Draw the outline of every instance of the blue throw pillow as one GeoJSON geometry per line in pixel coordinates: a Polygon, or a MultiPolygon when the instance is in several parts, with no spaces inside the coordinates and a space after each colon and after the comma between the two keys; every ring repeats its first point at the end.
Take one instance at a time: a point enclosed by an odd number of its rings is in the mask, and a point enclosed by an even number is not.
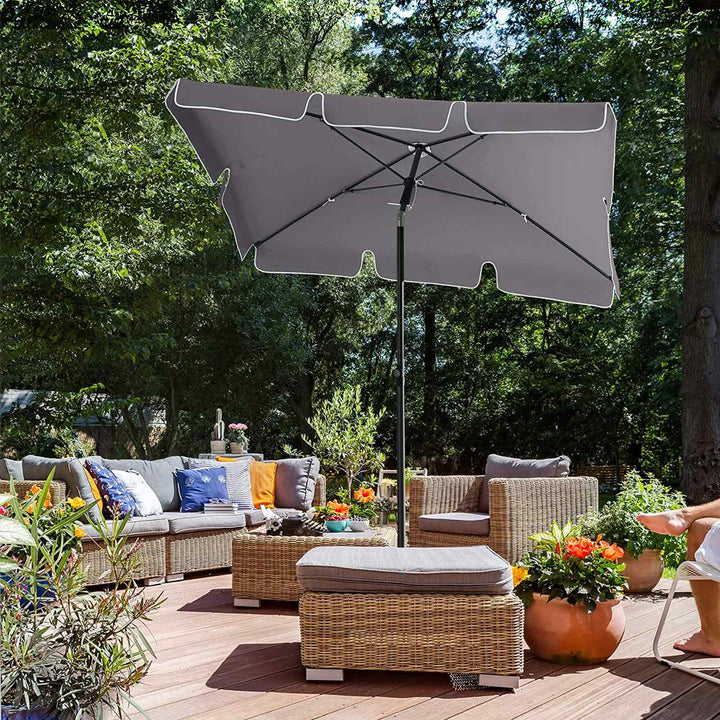
{"type": "Polygon", "coordinates": [[[91,460],[85,460],[85,467],[94,479],[103,502],[103,514],[107,517],[133,515],[135,511],[136,505],[134,498],[125,488],[113,472],[99,463],[91,460]]]}
{"type": "Polygon", "coordinates": [[[227,485],[226,471],[224,467],[201,468],[176,471],[176,477],[181,498],[181,512],[196,512],[203,511],[205,503],[214,500],[229,500],[227,485]]]}

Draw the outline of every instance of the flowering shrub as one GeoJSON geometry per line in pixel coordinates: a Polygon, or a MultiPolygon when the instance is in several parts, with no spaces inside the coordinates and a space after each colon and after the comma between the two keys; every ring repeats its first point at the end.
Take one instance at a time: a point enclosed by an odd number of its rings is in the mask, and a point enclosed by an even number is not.
{"type": "Polygon", "coordinates": [[[637,514],[683,508],[687,505],[682,494],[666,486],[659,480],[651,475],[644,480],[637,471],[631,471],[627,475],[615,500],[606,503],[600,511],[591,511],[577,519],[583,533],[592,536],[602,534],[604,538],[619,545],[632,556],[636,558],[646,549],[655,549],[660,550],[667,564],[676,567],[685,558],[686,550],[685,536],[677,537],[653,533],[634,519],[637,514]]]}
{"type": "Polygon", "coordinates": [[[227,438],[228,442],[237,443],[243,445],[248,445],[248,439],[245,432],[249,427],[244,423],[231,423],[228,425],[227,438]]]}
{"type": "Polygon", "coordinates": [[[514,568],[515,591],[527,607],[532,601],[534,593],[564,599],[571,605],[582,603],[588,612],[593,612],[598,603],[620,598],[625,588],[625,580],[621,573],[625,566],[616,562],[623,557],[623,550],[615,544],[610,544],[599,536],[594,540],[574,534],[574,529],[569,522],[563,529],[555,522],[549,532],[533,535],[530,539],[536,542],[536,548],[523,557],[519,567],[514,568]]]}
{"type": "Polygon", "coordinates": [[[139,561],[132,543],[126,546],[128,538],[122,535],[130,516],[115,521],[110,528],[103,522],[94,523],[111,568],[104,582],[109,583],[108,589],[88,593],[79,548],[83,522],[87,509],[82,499],[74,498],[54,506],[48,501],[52,472],[43,487],[34,487],[24,500],[14,493],[14,482],[10,481],[10,494],[0,496],[0,664],[0,696],[5,707],[36,711],[36,715],[97,720],[110,716],[127,717],[127,705],[137,708],[128,693],[148,672],[153,652],[140,627],[162,600],[145,594],[131,582],[139,561]]]}
{"type": "Polygon", "coordinates": [[[362,487],[355,491],[353,496],[355,501],[350,504],[350,516],[354,518],[369,520],[373,520],[377,516],[377,512],[374,501],[375,499],[375,491],[370,487],[362,487]]]}
{"type": "Polygon", "coordinates": [[[330,520],[344,520],[348,519],[350,508],[348,504],[335,500],[331,500],[326,505],[315,508],[315,516],[319,521],[330,520]]]}

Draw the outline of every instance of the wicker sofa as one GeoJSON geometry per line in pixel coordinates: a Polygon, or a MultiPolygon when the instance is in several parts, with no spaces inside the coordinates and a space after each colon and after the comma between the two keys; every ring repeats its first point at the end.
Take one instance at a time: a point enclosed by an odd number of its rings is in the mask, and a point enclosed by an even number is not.
{"type": "Polygon", "coordinates": [[[511,563],[515,564],[532,545],[528,535],[547,530],[553,521],[564,523],[575,518],[589,509],[598,507],[598,480],[592,477],[510,478],[494,478],[488,481],[489,497],[489,533],[480,535],[421,530],[421,516],[443,513],[476,513],[485,480],[484,476],[420,476],[410,479],[409,504],[409,544],[414,547],[430,547],[487,545],[511,563]]]}
{"type": "MultiPolygon", "coordinates": [[[[255,512],[239,516],[234,527],[218,527],[211,529],[191,531],[192,523],[201,524],[203,513],[183,513],[166,511],[162,515],[131,519],[124,532],[137,553],[138,563],[133,574],[135,578],[149,584],[182,579],[186,573],[232,567],[232,540],[242,534],[256,531],[264,526],[261,513],[255,512]]],[[[95,585],[108,582],[109,564],[105,545],[97,531],[90,525],[85,525],[86,537],[82,540],[83,564],[88,576],[88,584],[95,585]]],[[[65,482],[53,479],[50,486],[51,498],[54,504],[62,502],[67,496],[67,486],[65,482]]],[[[325,504],[325,477],[318,474],[313,501],[313,505],[325,504]]],[[[22,498],[33,485],[43,484],[39,479],[14,480],[15,491],[22,498]]],[[[0,480],[0,493],[9,491],[9,480],[0,480]]]]}

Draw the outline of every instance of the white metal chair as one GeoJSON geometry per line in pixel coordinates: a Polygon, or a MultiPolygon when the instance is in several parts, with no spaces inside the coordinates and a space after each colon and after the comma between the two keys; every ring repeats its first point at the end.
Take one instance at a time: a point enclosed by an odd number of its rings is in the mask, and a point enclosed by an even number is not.
{"type": "Polygon", "coordinates": [[[720,685],[720,677],[715,677],[704,671],[685,666],[681,663],[663,658],[659,650],[660,638],[669,613],[670,605],[675,593],[677,585],[680,580],[705,581],[712,581],[720,583],[720,570],[710,565],[693,561],[685,561],[678,567],[668,594],[658,627],[653,642],[653,653],[656,660],[667,667],[676,669],[720,685]]]}

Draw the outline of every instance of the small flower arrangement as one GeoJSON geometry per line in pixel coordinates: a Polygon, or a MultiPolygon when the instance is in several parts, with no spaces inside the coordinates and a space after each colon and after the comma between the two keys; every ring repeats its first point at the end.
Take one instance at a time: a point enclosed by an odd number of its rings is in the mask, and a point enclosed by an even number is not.
{"type": "Polygon", "coordinates": [[[351,519],[359,519],[371,521],[377,516],[377,512],[375,504],[375,491],[370,487],[361,487],[353,493],[355,502],[350,503],[350,507],[349,511],[351,519]]]}
{"type": "Polygon", "coordinates": [[[249,428],[245,423],[231,423],[228,425],[227,440],[232,443],[236,443],[245,446],[248,444],[248,439],[245,431],[249,428]]]}
{"type": "Polygon", "coordinates": [[[582,604],[588,613],[592,613],[599,603],[617,599],[624,594],[625,580],[622,574],[625,566],[616,562],[623,557],[624,551],[619,547],[602,540],[602,536],[597,536],[596,540],[575,535],[576,529],[569,523],[562,528],[554,522],[550,532],[536,534],[530,537],[536,544],[536,548],[523,557],[519,567],[514,568],[515,591],[528,608],[535,593],[565,600],[571,605],[582,604]]]}
{"type": "Polygon", "coordinates": [[[315,519],[319,521],[334,520],[347,520],[350,510],[350,505],[336,500],[331,500],[326,505],[315,508],[315,519]]]}

